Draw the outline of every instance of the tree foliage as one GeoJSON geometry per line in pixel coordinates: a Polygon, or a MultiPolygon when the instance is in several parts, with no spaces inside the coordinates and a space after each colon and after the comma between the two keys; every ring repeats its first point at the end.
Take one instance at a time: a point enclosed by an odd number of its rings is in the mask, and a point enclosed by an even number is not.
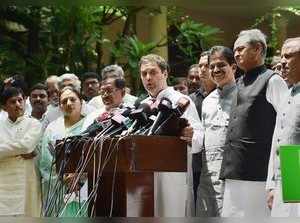
{"type": "Polygon", "coordinates": [[[134,92],[137,94],[141,94],[143,91],[140,80],[139,75],[139,61],[141,57],[150,53],[157,47],[158,47],[159,43],[151,42],[145,43],[139,40],[136,35],[132,36],[123,37],[119,40],[120,44],[114,48],[112,49],[112,53],[115,57],[116,58],[126,58],[126,64],[124,64],[125,69],[128,69],[131,75],[130,75],[129,79],[132,90],[134,92]]]}
{"type": "Polygon", "coordinates": [[[219,28],[210,26],[205,24],[196,22],[188,17],[186,20],[179,25],[176,26],[179,32],[178,36],[176,36],[175,41],[180,50],[184,53],[185,57],[189,59],[192,63],[196,63],[199,56],[201,52],[208,49],[219,40],[216,35],[222,32],[219,28]]]}
{"type": "Polygon", "coordinates": [[[0,78],[3,79],[16,73],[22,73],[30,84],[45,80],[48,75],[60,75],[67,72],[71,72],[79,75],[89,70],[100,72],[104,65],[104,53],[109,54],[110,63],[119,63],[128,73],[129,84],[135,94],[142,92],[138,69],[138,62],[142,56],[152,52],[155,48],[165,45],[170,42],[181,50],[188,63],[193,63],[198,57],[199,51],[206,49],[216,40],[215,35],[222,31],[217,28],[198,23],[184,16],[182,10],[171,6],[168,11],[168,21],[169,27],[173,26],[178,30],[177,34],[164,37],[159,42],[142,42],[137,36],[136,25],[137,13],[142,10],[154,16],[161,12],[159,7],[125,6],[124,7],[95,5],[91,6],[80,6],[74,5],[70,7],[69,6],[20,6],[0,7],[0,78]],[[107,31],[117,21],[122,30],[112,38],[107,36],[107,31]]]}
{"type": "Polygon", "coordinates": [[[271,60],[272,57],[280,47],[279,36],[279,35],[282,30],[280,30],[280,20],[282,19],[286,19],[287,21],[293,16],[299,17],[300,15],[300,7],[296,7],[292,6],[288,7],[283,7],[279,6],[274,8],[269,12],[266,13],[262,16],[256,19],[255,23],[252,26],[252,28],[256,28],[262,26],[260,25],[266,24],[269,26],[270,30],[270,37],[268,41],[268,60],[271,60]]]}
{"type": "Polygon", "coordinates": [[[1,65],[0,72],[3,75],[10,75],[17,71],[25,74],[26,78],[32,80],[41,80],[51,74],[60,74],[64,72],[70,72],[79,73],[93,68],[96,60],[96,68],[98,71],[102,68],[103,46],[110,41],[104,37],[104,27],[110,25],[120,19],[125,20],[128,15],[128,10],[124,7],[98,6],[74,6],[69,8],[61,6],[49,7],[30,7],[9,7],[0,9],[0,22],[1,42],[0,47],[1,51],[0,56],[0,61],[1,65]],[[14,63],[16,66],[9,66],[14,63]]]}

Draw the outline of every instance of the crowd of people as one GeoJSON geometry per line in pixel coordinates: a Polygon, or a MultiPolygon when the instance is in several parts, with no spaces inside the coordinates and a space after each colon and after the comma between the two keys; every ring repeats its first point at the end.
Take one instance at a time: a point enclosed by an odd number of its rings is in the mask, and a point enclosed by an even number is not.
{"type": "MultiPolygon", "coordinates": [[[[181,117],[187,119],[188,125],[182,129],[180,138],[187,142],[187,173],[155,173],[155,215],[163,217],[181,217],[188,216],[207,217],[300,216],[300,205],[296,203],[284,203],[282,196],[279,150],[281,145],[292,144],[300,144],[300,114],[298,108],[300,104],[300,37],[286,39],[281,49],[281,56],[269,70],[265,63],[267,47],[265,35],[258,29],[240,31],[232,49],[225,46],[213,46],[210,50],[201,53],[198,64],[191,65],[185,78],[179,78],[174,86],[168,86],[169,67],[165,59],[155,53],[141,57],[139,64],[140,78],[148,95],[141,103],[155,104],[164,98],[169,99],[174,107],[182,96],[191,102],[181,117]]],[[[29,91],[22,75],[15,75],[3,81],[1,93],[0,138],[0,216],[29,216],[34,217],[45,216],[47,205],[46,199],[55,195],[49,188],[56,176],[52,168],[57,140],[81,134],[96,120],[102,120],[126,106],[133,107],[138,98],[130,93],[127,88],[122,67],[115,65],[109,65],[104,68],[100,74],[89,72],[83,74],[80,79],[75,74],[67,73],[57,76],[50,76],[42,83],[35,84],[29,91]]],[[[83,200],[87,195],[88,181],[82,178],[82,186],[79,190],[83,200]]],[[[66,208],[60,216],[75,216],[71,209],[66,208]]],[[[67,185],[67,176],[62,183],[67,185]]],[[[87,216],[86,211],[79,216],[87,216]]]]}

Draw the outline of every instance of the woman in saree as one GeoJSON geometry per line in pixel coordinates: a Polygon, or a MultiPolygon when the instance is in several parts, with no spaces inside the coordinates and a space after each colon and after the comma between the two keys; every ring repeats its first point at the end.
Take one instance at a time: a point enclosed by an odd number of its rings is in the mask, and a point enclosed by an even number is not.
{"type": "Polygon", "coordinates": [[[83,132],[86,128],[93,120],[86,120],[86,117],[81,113],[82,105],[82,98],[80,93],[72,86],[67,86],[62,89],[59,94],[59,105],[64,115],[50,123],[45,131],[41,144],[41,152],[39,162],[39,168],[41,173],[42,183],[43,216],[61,216],[66,217],[87,216],[87,209],[81,207],[87,197],[87,180],[80,180],[82,188],[76,193],[68,194],[66,189],[69,187],[67,182],[71,182],[76,175],[68,174],[70,175],[64,175],[63,180],[59,179],[54,168],[55,164],[55,147],[57,140],[61,140],[67,137],[78,135],[83,132]]]}

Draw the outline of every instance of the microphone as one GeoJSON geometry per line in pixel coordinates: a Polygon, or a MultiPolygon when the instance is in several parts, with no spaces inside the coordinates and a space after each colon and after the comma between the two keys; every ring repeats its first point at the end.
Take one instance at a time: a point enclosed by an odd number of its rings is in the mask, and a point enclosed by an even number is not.
{"type": "Polygon", "coordinates": [[[132,120],[134,120],[133,123],[125,134],[127,135],[135,131],[141,126],[146,125],[148,122],[148,118],[151,114],[151,109],[149,104],[145,103],[139,105],[138,109],[134,110],[129,114],[129,118],[132,120]]]}
{"type": "Polygon", "coordinates": [[[88,128],[79,135],[83,136],[94,137],[97,135],[97,132],[101,131],[105,128],[102,122],[100,122],[96,120],[89,126],[88,127],[88,128]]]}
{"type": "Polygon", "coordinates": [[[139,129],[138,128],[136,132],[134,132],[134,134],[139,135],[149,135],[147,134],[150,128],[153,124],[156,119],[156,116],[154,115],[150,115],[148,118],[148,123],[144,125],[139,129]]]}
{"type": "Polygon", "coordinates": [[[151,127],[147,135],[153,135],[153,134],[158,127],[165,119],[168,115],[172,108],[172,102],[167,98],[162,98],[159,104],[158,105],[158,111],[159,111],[155,121],[154,122],[151,127]]]}
{"type": "Polygon", "coordinates": [[[125,130],[129,128],[132,124],[131,120],[130,119],[130,118],[122,116],[124,117],[120,118],[118,116],[118,123],[116,128],[112,128],[105,132],[104,134],[109,137],[113,137],[112,136],[122,133],[125,130]]]}
{"type": "Polygon", "coordinates": [[[153,134],[156,135],[167,135],[174,136],[179,135],[182,129],[188,125],[187,121],[184,119],[180,118],[186,110],[190,103],[189,99],[185,98],[186,97],[182,97],[176,102],[177,106],[170,111],[168,115],[165,119],[157,128],[154,132],[153,134]]]}
{"type": "Polygon", "coordinates": [[[115,115],[111,118],[111,124],[109,125],[100,132],[99,135],[104,135],[116,129],[121,126],[123,121],[125,118],[126,117],[120,114],[117,114],[115,115]]]}
{"type": "Polygon", "coordinates": [[[124,108],[119,108],[113,112],[112,113],[108,112],[104,112],[98,117],[95,120],[87,129],[80,134],[82,136],[94,137],[101,131],[110,126],[111,126],[111,118],[113,117],[112,114],[120,114],[126,117],[127,116],[129,115],[132,109],[129,107],[122,107],[124,108]]]}
{"type": "Polygon", "coordinates": [[[186,110],[190,103],[190,100],[184,97],[183,97],[179,98],[179,99],[176,104],[177,105],[174,109],[173,111],[176,116],[179,117],[183,115],[183,114],[186,110]]]}

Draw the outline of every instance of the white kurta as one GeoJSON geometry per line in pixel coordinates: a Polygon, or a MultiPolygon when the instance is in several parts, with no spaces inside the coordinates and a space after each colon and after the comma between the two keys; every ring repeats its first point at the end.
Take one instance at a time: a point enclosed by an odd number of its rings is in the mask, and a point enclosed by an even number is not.
{"type": "Polygon", "coordinates": [[[14,123],[8,118],[0,121],[0,199],[0,215],[5,216],[12,215],[34,217],[40,216],[41,206],[40,183],[36,173],[35,163],[34,159],[24,159],[19,155],[33,152],[41,136],[41,125],[38,120],[24,116],[23,116],[18,118],[14,123]]]}
{"type": "Polygon", "coordinates": [[[224,86],[222,89],[218,88],[213,91],[203,100],[202,109],[202,122],[204,129],[204,151],[202,157],[202,167],[197,197],[197,216],[204,217],[215,217],[220,216],[223,204],[224,182],[219,179],[220,172],[223,156],[223,151],[225,143],[231,107],[233,99],[235,98],[237,92],[236,85],[234,82],[224,86]]]}
{"type": "Polygon", "coordinates": [[[269,163],[268,171],[268,175],[266,189],[269,190],[274,190],[274,197],[271,215],[273,217],[300,217],[300,203],[284,203],[282,198],[281,177],[281,172],[279,154],[279,149],[281,145],[287,145],[291,144],[298,145],[300,144],[300,109],[300,82],[290,88],[284,96],[280,109],[277,113],[276,123],[273,136],[272,147],[269,163]]]}
{"type": "MultiPolygon", "coordinates": [[[[164,217],[176,217],[193,216],[195,211],[194,209],[193,186],[192,178],[191,161],[191,154],[199,152],[202,146],[203,142],[203,128],[197,111],[195,105],[188,96],[184,95],[179,92],[174,90],[171,86],[162,91],[157,95],[156,99],[159,100],[164,97],[170,99],[174,106],[181,97],[189,98],[190,104],[187,109],[182,116],[182,118],[186,118],[193,128],[194,132],[192,143],[192,147],[188,146],[188,152],[187,169],[188,169],[187,173],[175,173],[163,172],[155,173],[155,216],[164,217]]],[[[142,103],[151,100],[150,97],[145,99],[142,103]]]]}

